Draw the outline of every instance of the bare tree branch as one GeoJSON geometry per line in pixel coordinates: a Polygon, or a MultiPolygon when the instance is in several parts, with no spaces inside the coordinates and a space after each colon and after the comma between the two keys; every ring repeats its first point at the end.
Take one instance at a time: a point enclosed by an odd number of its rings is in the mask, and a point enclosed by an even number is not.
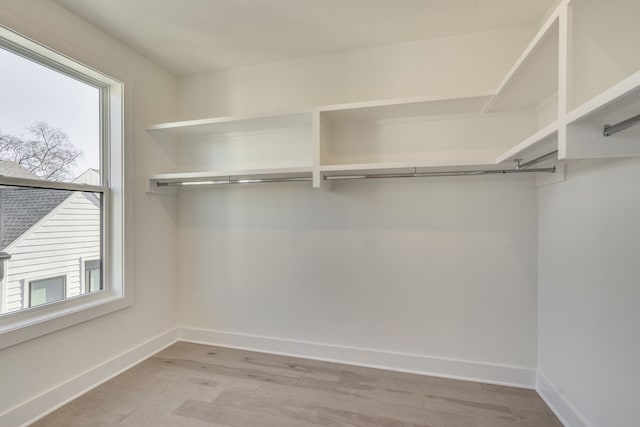
{"type": "Polygon", "coordinates": [[[16,162],[43,179],[53,181],[63,181],[73,179],[72,171],[77,161],[82,155],[82,151],[69,142],[68,136],[60,129],[50,127],[46,122],[36,122],[28,128],[32,138],[24,140],[14,136],[0,133],[0,159],[16,162]]]}

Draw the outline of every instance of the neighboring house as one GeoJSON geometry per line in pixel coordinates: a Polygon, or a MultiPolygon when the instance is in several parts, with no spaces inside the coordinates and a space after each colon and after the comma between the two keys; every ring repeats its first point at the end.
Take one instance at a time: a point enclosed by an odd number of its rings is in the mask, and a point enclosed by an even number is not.
{"type": "Polygon", "coordinates": [[[89,169],[72,181],[75,183],[100,186],[100,175],[98,169],[89,169]]]}
{"type": "Polygon", "coordinates": [[[20,165],[12,161],[0,160],[0,176],[20,178],[35,179],[39,179],[36,175],[20,165]]]}
{"type": "MultiPolygon", "coordinates": [[[[101,247],[100,237],[101,231],[100,201],[93,193],[14,187],[0,187],[0,254],[5,254],[1,270],[0,313],[10,312],[94,291],[101,289],[100,259],[101,247]]],[[[0,160],[0,175],[28,178],[34,178],[33,174],[14,163],[0,160]]],[[[98,174],[96,170],[88,170],[77,180],[83,183],[92,183],[98,174]]]]}

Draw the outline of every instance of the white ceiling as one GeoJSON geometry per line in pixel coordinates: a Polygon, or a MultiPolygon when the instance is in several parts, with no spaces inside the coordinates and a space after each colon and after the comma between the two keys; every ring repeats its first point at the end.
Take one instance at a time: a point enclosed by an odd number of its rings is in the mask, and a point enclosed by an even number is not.
{"type": "Polygon", "coordinates": [[[554,0],[55,0],[60,4],[131,47],[143,55],[177,75],[187,75],[215,70],[331,53],[374,46],[519,25],[538,23],[554,0]]]}

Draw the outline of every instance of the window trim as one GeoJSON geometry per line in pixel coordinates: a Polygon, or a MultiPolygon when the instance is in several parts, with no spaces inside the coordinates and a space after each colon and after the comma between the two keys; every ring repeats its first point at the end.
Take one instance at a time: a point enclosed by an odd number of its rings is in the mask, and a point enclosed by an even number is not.
{"type": "MultiPolygon", "coordinates": [[[[2,178],[2,184],[56,189],[60,188],[102,193],[103,207],[103,291],[6,314],[0,317],[0,349],[8,347],[133,305],[133,289],[131,281],[125,279],[132,277],[131,264],[125,262],[127,256],[131,256],[132,236],[125,234],[125,225],[131,223],[132,214],[129,201],[131,197],[125,190],[126,171],[130,169],[125,162],[125,151],[130,152],[130,148],[125,149],[124,106],[125,83],[96,70],[16,32],[0,24],[0,38],[4,46],[15,52],[15,45],[22,56],[75,78],[82,76],[81,81],[99,83],[101,90],[102,137],[106,147],[101,149],[102,186],[96,186],[14,178],[2,178]]],[[[127,94],[132,90],[128,79],[127,94]]]]}

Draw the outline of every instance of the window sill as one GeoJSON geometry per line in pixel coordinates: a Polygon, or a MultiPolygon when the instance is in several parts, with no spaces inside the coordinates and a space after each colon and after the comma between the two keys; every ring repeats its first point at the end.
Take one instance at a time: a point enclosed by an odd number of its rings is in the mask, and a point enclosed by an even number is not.
{"type": "Polygon", "coordinates": [[[118,311],[133,305],[133,297],[111,294],[107,292],[102,292],[95,295],[87,295],[48,305],[19,312],[6,314],[0,318],[0,350],[50,333],[118,311]]]}

